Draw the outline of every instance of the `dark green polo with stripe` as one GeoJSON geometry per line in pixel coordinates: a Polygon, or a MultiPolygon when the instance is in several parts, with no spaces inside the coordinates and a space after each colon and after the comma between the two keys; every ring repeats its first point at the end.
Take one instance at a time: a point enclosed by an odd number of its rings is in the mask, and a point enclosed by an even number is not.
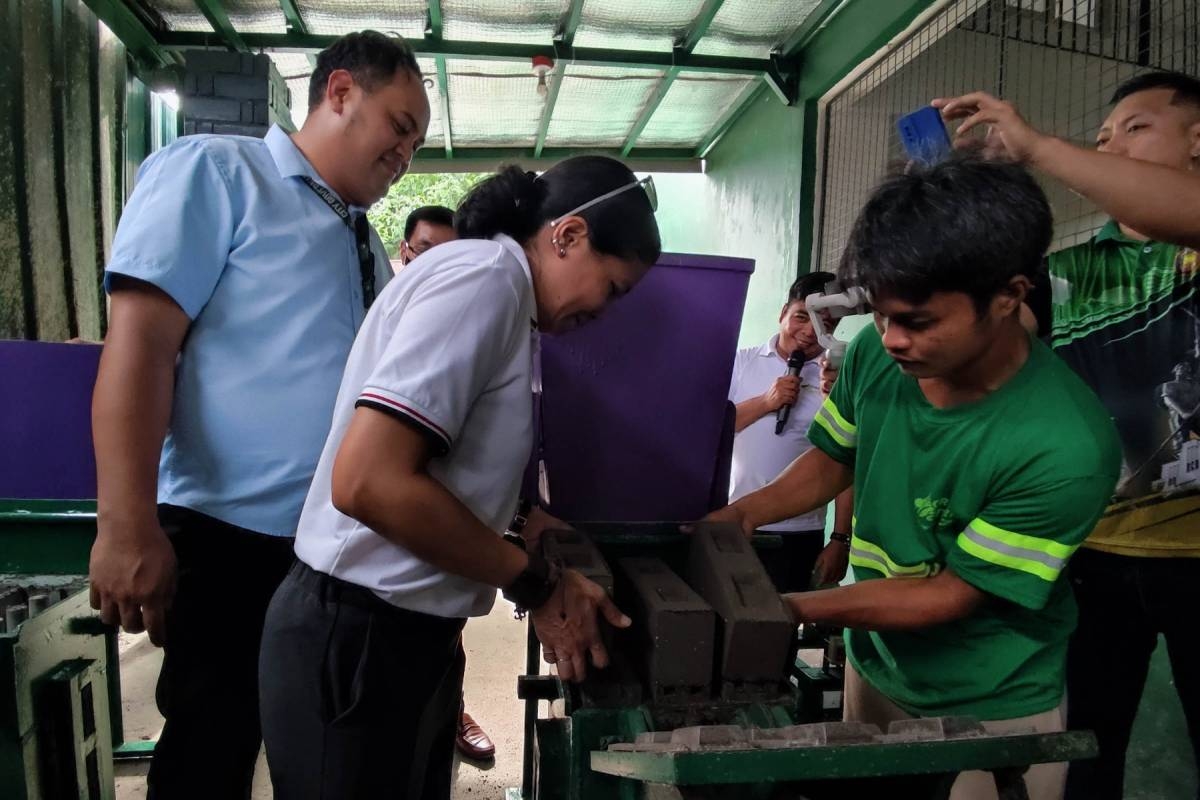
{"type": "Polygon", "coordinates": [[[1109,500],[1120,470],[1120,449],[1113,423],[1091,390],[1043,344],[1032,339],[1030,357],[1014,377],[982,401],[946,409],[931,407],[915,379],[904,375],[884,351],[878,332],[871,326],[852,342],[837,382],[810,429],[810,440],[833,458],[853,466],[855,477],[855,525],[850,558],[856,580],[928,578],[947,568],[989,596],[968,618],[915,631],[847,631],[848,655],[859,674],[903,709],[919,716],[966,714],[985,719],[1012,719],[1056,708],[1063,696],[1067,640],[1077,619],[1074,600],[1062,572],[1067,560],[1089,533],[1109,500]]]}

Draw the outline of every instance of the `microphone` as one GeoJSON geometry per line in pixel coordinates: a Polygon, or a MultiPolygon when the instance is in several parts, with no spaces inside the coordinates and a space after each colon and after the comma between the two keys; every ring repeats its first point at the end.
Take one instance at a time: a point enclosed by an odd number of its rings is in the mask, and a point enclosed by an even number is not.
{"type": "MultiPolygon", "coordinates": [[[[787,361],[787,376],[798,376],[805,360],[802,351],[794,350],[787,361]]],[[[791,404],[785,404],[776,411],[777,419],[775,430],[775,435],[781,435],[787,423],[790,414],[791,404]]]]}

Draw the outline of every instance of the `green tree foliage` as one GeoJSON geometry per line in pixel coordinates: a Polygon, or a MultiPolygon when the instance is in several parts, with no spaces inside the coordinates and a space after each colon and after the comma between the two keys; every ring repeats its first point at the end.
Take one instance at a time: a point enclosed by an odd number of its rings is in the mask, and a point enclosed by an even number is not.
{"type": "Polygon", "coordinates": [[[454,209],[472,186],[487,175],[486,173],[448,173],[444,174],[408,174],[393,186],[387,196],[371,208],[367,215],[392,256],[396,256],[407,216],[414,210],[425,205],[442,205],[454,209]]]}

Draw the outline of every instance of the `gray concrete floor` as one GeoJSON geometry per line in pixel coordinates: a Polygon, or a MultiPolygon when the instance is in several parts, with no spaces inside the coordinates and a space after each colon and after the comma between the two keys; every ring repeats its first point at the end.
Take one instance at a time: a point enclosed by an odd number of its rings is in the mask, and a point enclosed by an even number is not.
{"type": "MultiPolygon", "coordinates": [[[[471,620],[466,626],[464,641],[467,654],[467,668],[464,686],[467,710],[493,739],[497,752],[494,762],[455,761],[456,776],[453,800],[501,799],[506,787],[518,785],[520,780],[522,743],[521,736],[522,705],[516,696],[516,677],[524,668],[525,624],[513,621],[511,605],[499,598],[490,616],[471,620]]],[[[127,740],[149,739],[156,736],[163,723],[154,703],[154,687],[161,659],[161,651],[154,647],[144,635],[130,636],[122,633],[120,640],[123,715],[127,740]]],[[[146,764],[118,764],[116,786],[116,800],[134,800],[146,797],[145,776],[146,764]]],[[[252,799],[267,800],[273,796],[264,758],[260,755],[252,799]]]]}

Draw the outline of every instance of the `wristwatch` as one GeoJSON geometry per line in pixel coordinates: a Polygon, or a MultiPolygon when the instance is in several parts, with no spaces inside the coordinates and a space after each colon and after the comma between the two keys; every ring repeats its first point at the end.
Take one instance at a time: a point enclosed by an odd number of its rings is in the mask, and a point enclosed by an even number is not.
{"type": "Polygon", "coordinates": [[[849,546],[851,542],[851,534],[834,531],[830,535],[830,540],[836,542],[849,546]]]}
{"type": "Polygon", "coordinates": [[[516,534],[520,534],[528,523],[528,518],[534,507],[533,502],[527,499],[521,499],[508,528],[509,532],[516,534]]]}
{"type": "Polygon", "coordinates": [[[506,587],[502,591],[504,598],[516,605],[515,617],[522,620],[527,612],[538,609],[548,601],[556,588],[561,574],[561,568],[557,563],[549,561],[536,553],[528,553],[528,563],[525,569],[506,587]]]}

